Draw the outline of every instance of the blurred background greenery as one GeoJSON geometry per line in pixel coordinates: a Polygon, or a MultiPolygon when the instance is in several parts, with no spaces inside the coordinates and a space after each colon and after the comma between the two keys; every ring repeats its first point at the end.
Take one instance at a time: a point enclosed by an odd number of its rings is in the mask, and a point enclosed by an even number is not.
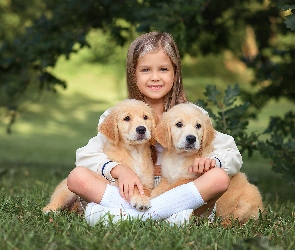
{"type": "MultiPolygon", "coordinates": [[[[294,68],[295,62],[294,24],[291,19],[294,6],[288,1],[264,1],[256,0],[219,2],[199,0],[191,1],[123,1],[87,1],[73,0],[57,3],[53,1],[34,0],[29,3],[18,0],[0,0],[0,161],[0,174],[19,167],[42,166],[46,169],[64,169],[63,177],[75,166],[75,150],[85,145],[91,137],[96,134],[98,118],[103,111],[126,97],[125,78],[125,60],[128,47],[131,41],[140,34],[152,30],[164,30],[173,35],[179,47],[182,57],[184,83],[188,99],[193,102],[202,99],[207,85],[215,85],[221,92],[231,85],[238,83],[241,89],[241,94],[236,103],[250,102],[250,109],[245,116],[249,122],[246,132],[261,134],[268,127],[273,116],[283,117],[286,112],[295,110],[294,68]],[[283,23],[288,20],[290,29],[283,23]]],[[[269,158],[263,159],[257,151],[251,159],[245,153],[243,171],[250,174],[255,181],[267,176],[261,169],[267,169],[272,176],[282,177],[272,172],[273,160],[269,158]]],[[[292,165],[294,161],[294,136],[292,130],[287,132],[281,145],[292,139],[290,153],[286,160],[292,165]]],[[[281,126],[291,128],[294,124],[294,113],[288,123],[281,126]]],[[[294,168],[291,166],[288,173],[295,178],[294,168]]],[[[253,148],[257,147],[256,142],[252,140],[253,148]]],[[[263,135],[259,138],[269,138],[269,135],[263,135]]]]}

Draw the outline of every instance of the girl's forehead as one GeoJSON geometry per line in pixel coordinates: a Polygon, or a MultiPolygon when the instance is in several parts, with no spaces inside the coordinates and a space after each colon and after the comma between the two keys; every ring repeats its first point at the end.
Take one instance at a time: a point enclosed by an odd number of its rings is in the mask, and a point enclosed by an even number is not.
{"type": "Polygon", "coordinates": [[[138,58],[138,62],[143,62],[141,63],[148,62],[154,59],[160,60],[162,62],[167,62],[171,63],[171,59],[169,55],[162,49],[158,49],[160,50],[154,50],[147,53],[143,55],[138,58]]]}

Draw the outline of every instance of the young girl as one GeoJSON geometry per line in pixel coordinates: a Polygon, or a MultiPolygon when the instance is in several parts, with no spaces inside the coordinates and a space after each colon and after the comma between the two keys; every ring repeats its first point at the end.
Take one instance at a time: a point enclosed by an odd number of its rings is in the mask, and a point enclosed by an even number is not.
{"type": "MultiPolygon", "coordinates": [[[[68,177],[68,188],[89,203],[86,208],[85,216],[88,223],[93,226],[108,212],[120,218],[135,217],[158,219],[164,219],[169,217],[177,221],[180,213],[180,222],[186,221],[194,209],[196,215],[200,215],[213,206],[219,197],[227,190],[230,177],[236,174],[242,166],[242,158],[232,137],[218,132],[213,143],[215,148],[208,158],[196,158],[189,170],[202,175],[194,181],[175,188],[151,200],[151,208],[143,214],[132,208],[128,202],[133,193],[135,184],[143,194],[143,188],[139,178],[129,167],[116,162],[111,162],[103,152],[103,148],[106,138],[99,132],[94,138],[90,139],[87,145],[77,150],[76,155],[76,166],[68,177]],[[119,189],[109,183],[114,178],[118,179],[119,189]]],[[[177,47],[172,37],[168,33],[151,32],[140,36],[131,43],[127,57],[126,67],[129,98],[142,100],[155,110],[159,118],[166,111],[177,104],[187,102],[183,87],[180,57],[177,47]]],[[[155,184],[160,180],[160,156],[162,148],[158,143],[156,149],[158,158],[155,168],[155,184]]],[[[109,109],[100,117],[99,124],[103,121],[110,111],[109,109]]]]}

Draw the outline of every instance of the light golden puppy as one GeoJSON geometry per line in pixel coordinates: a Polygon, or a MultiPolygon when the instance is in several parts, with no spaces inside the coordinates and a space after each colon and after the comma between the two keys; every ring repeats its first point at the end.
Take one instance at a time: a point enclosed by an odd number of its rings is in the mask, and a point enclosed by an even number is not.
{"type": "Polygon", "coordinates": [[[232,220],[238,219],[239,223],[243,224],[251,218],[255,220],[259,219],[259,209],[262,213],[264,208],[261,195],[258,189],[255,185],[249,183],[245,174],[240,172],[231,178],[229,187],[227,191],[220,197],[216,203],[216,215],[222,219],[223,226],[229,226],[232,224],[232,220]]]}
{"type": "Polygon", "coordinates": [[[155,138],[164,148],[162,153],[161,164],[162,179],[158,186],[152,191],[152,198],[177,186],[196,179],[199,175],[189,172],[188,170],[196,157],[206,157],[213,149],[212,142],[215,137],[215,131],[208,116],[201,111],[197,106],[191,103],[184,104],[179,104],[170,109],[169,111],[163,114],[162,118],[156,128],[155,133],[155,138]]]}
{"type": "MultiPolygon", "coordinates": [[[[211,123],[210,119],[202,110],[192,103],[178,104],[164,114],[155,131],[155,138],[164,148],[162,155],[161,164],[162,179],[160,183],[152,192],[152,198],[179,185],[192,181],[198,177],[195,173],[190,173],[188,170],[196,157],[207,157],[214,149],[213,141],[216,133],[211,123]]],[[[217,209],[216,214],[221,217],[224,225],[230,222],[230,218],[238,219],[242,223],[253,217],[257,220],[259,213],[259,209],[263,209],[261,196],[256,186],[249,183],[246,177],[243,173],[239,173],[231,178],[229,189],[217,202],[217,209]]]]}
{"type": "MultiPolygon", "coordinates": [[[[156,143],[153,137],[154,131],[158,118],[152,109],[144,102],[132,99],[126,99],[113,107],[110,113],[99,127],[99,131],[106,136],[107,140],[103,150],[110,160],[118,162],[131,168],[139,177],[144,187],[145,195],[140,195],[136,186],[134,194],[131,198],[130,202],[132,206],[141,211],[147,210],[150,206],[149,196],[151,191],[154,187],[153,172],[154,174],[154,167],[151,155],[151,145],[156,143]]],[[[56,188],[51,197],[50,202],[47,206],[43,208],[43,212],[46,213],[60,209],[80,210],[79,202],[76,202],[77,196],[68,189],[67,184],[67,179],[64,179],[56,188]]]]}

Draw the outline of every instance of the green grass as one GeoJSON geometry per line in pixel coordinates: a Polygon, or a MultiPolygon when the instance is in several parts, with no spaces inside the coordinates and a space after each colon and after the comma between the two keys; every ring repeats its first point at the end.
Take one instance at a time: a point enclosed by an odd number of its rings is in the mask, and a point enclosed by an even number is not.
{"type": "MultiPolygon", "coordinates": [[[[295,204],[292,184],[288,183],[279,175],[272,172],[270,163],[256,154],[251,159],[245,156],[242,171],[247,173],[250,180],[258,186],[262,194],[268,213],[260,218],[257,225],[252,220],[243,226],[236,225],[228,229],[223,229],[218,221],[210,224],[205,220],[195,221],[183,228],[171,227],[163,222],[154,222],[126,221],[117,225],[89,227],[82,217],[63,212],[59,215],[42,215],[41,210],[46,204],[55,186],[71,171],[75,163],[75,150],[79,147],[84,146],[90,138],[96,134],[98,118],[103,111],[126,96],[124,59],[114,60],[106,63],[95,63],[88,50],[83,50],[80,54],[74,55],[70,61],[60,60],[54,72],[68,82],[68,89],[55,94],[45,92],[37,102],[26,102],[18,116],[11,135],[4,133],[8,118],[2,117],[0,125],[0,194],[1,198],[0,209],[0,249],[295,249],[295,204]]],[[[183,65],[184,80],[189,100],[194,101],[201,98],[206,84],[214,84],[223,89],[229,84],[242,80],[240,74],[227,72],[221,67],[223,58],[211,58],[195,61],[187,57],[183,65]]],[[[265,108],[256,121],[251,121],[249,130],[263,131],[271,115],[280,115],[283,111],[294,107],[284,99],[277,103],[272,102],[265,108]]],[[[120,51],[123,59],[126,48],[120,51]]]]}

